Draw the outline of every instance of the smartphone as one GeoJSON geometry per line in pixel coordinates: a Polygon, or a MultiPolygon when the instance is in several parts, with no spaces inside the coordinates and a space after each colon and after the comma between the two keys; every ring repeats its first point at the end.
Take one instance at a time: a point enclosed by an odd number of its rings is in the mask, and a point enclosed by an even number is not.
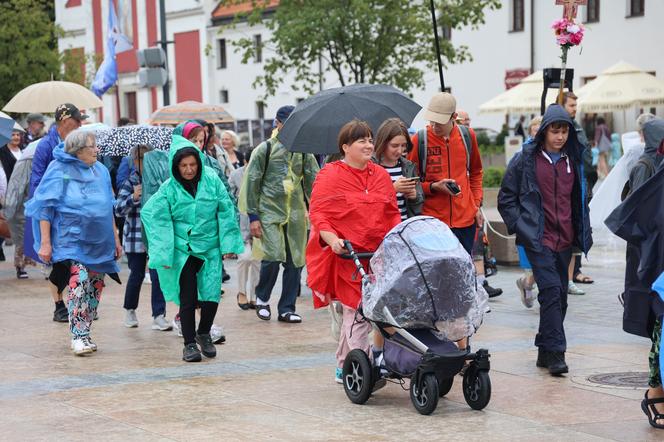
{"type": "Polygon", "coordinates": [[[456,195],[460,193],[461,191],[461,190],[456,183],[452,182],[447,182],[446,184],[447,188],[451,191],[453,195],[456,195]]]}
{"type": "Polygon", "coordinates": [[[418,177],[404,177],[404,180],[412,182],[416,182],[420,180],[420,178],[418,177]]]}

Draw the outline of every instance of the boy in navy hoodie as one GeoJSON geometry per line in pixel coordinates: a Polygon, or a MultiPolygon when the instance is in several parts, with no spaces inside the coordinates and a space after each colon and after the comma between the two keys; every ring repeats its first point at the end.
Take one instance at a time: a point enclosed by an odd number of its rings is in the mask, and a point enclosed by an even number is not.
{"type": "Polygon", "coordinates": [[[564,108],[558,105],[551,105],[543,117],[542,125],[534,139],[524,145],[522,151],[516,154],[509,164],[502,182],[498,198],[498,209],[510,233],[516,233],[516,243],[524,247],[532,266],[535,279],[539,289],[538,300],[540,304],[540,322],[535,344],[538,348],[537,367],[548,368],[551,375],[560,375],[569,371],[565,361],[566,339],[563,324],[567,308],[568,269],[573,245],[587,253],[592,244],[583,168],[583,145],[578,141],[572,120],[564,108]]]}

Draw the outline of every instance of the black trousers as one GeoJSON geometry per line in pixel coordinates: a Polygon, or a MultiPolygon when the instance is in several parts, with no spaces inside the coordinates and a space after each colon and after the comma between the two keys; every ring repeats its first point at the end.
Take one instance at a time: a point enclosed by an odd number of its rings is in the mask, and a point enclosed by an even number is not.
{"type": "Polygon", "coordinates": [[[198,301],[197,275],[203,264],[202,260],[190,255],[182,270],[180,277],[180,310],[179,310],[182,332],[185,345],[195,342],[196,331],[195,322],[195,310],[198,305],[201,309],[200,319],[197,333],[200,335],[209,334],[212,325],[218,308],[218,302],[198,301]]]}

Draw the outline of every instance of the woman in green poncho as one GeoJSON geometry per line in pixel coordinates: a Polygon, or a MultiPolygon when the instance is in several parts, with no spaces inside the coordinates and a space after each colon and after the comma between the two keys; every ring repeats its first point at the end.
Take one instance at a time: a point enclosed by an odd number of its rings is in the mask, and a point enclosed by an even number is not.
{"type": "Polygon", "coordinates": [[[243,245],[232,202],[222,182],[210,168],[203,166],[203,154],[194,144],[181,136],[175,135],[170,149],[169,160],[171,177],[163,183],[157,192],[142,208],[141,217],[150,251],[150,267],[157,270],[165,299],[180,305],[180,318],[184,340],[183,361],[196,362],[201,360],[201,352],[207,357],[217,356],[209,334],[217,309],[220,296],[222,264],[222,255],[229,253],[242,253],[243,245]],[[197,303],[201,308],[199,327],[195,330],[195,310],[197,303]]]}

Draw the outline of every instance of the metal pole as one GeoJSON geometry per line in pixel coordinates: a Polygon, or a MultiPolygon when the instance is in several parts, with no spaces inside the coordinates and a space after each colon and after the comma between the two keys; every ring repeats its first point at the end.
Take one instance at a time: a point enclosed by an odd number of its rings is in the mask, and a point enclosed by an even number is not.
{"type": "Polygon", "coordinates": [[[535,50],[534,43],[535,21],[535,11],[534,0],[531,0],[530,5],[530,64],[530,73],[535,72],[535,50]]]}
{"type": "Polygon", "coordinates": [[[445,86],[443,74],[442,63],[440,51],[438,32],[436,16],[434,2],[434,0],[430,0],[430,7],[432,18],[436,52],[440,83],[441,87],[441,91],[445,91],[445,86]]]}
{"type": "Polygon", "coordinates": [[[166,58],[166,64],[165,68],[167,72],[167,78],[166,83],[162,86],[163,98],[163,105],[166,106],[170,104],[170,87],[168,63],[168,41],[166,27],[166,19],[165,4],[165,0],[160,0],[159,4],[160,10],[161,46],[165,54],[166,58]]]}

